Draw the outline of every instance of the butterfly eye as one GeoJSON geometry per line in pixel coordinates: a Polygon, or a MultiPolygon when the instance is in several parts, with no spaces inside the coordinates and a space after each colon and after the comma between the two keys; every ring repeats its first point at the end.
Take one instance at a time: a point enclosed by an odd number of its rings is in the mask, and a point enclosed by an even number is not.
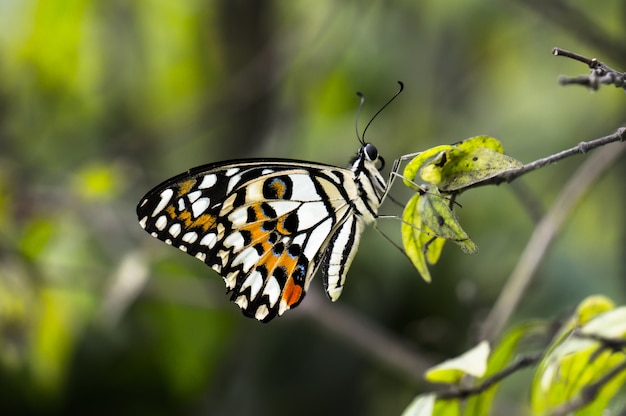
{"type": "Polygon", "coordinates": [[[369,143],[365,144],[364,149],[365,154],[370,161],[375,161],[378,157],[378,152],[377,148],[373,145],[369,143]]]}

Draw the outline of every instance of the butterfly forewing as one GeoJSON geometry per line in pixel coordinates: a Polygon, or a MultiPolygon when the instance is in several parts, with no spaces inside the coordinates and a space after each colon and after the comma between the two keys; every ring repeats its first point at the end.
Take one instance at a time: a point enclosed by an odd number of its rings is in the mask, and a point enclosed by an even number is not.
{"type": "MultiPolygon", "coordinates": [[[[245,315],[266,322],[294,307],[301,301],[316,270],[325,257],[324,279],[328,294],[333,301],[338,298],[350,263],[356,250],[363,223],[372,220],[371,215],[364,220],[362,212],[377,211],[380,195],[361,195],[364,184],[356,182],[358,168],[344,169],[327,165],[291,160],[267,159],[263,160],[226,162],[199,167],[177,176],[156,187],[143,198],[137,209],[140,225],[153,236],[203,261],[223,277],[232,300],[241,308],[245,315]]],[[[366,184],[365,189],[372,189],[372,184],[384,182],[377,177],[366,184]]]]}

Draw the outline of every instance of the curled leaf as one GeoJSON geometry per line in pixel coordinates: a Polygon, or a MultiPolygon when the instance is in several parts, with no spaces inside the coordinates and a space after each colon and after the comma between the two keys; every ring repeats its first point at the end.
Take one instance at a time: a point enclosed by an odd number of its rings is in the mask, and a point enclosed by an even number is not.
{"type": "MultiPolygon", "coordinates": [[[[441,159],[446,152],[455,149],[455,147],[451,145],[440,145],[420,153],[407,164],[403,172],[404,183],[408,188],[416,189],[414,182],[424,180],[421,175],[420,170],[424,165],[431,164],[437,165],[437,163],[441,163],[441,159]]],[[[429,182],[436,185],[438,183],[427,180],[429,182]]]]}
{"type": "Polygon", "coordinates": [[[450,206],[450,200],[441,195],[439,191],[436,187],[427,187],[425,193],[420,197],[418,207],[423,224],[431,230],[434,235],[459,244],[465,252],[472,254],[477,252],[478,248],[473,242],[462,228],[450,206]]]}
{"type": "Polygon", "coordinates": [[[423,223],[420,212],[417,208],[421,195],[416,193],[409,201],[404,210],[403,217],[403,222],[401,226],[401,232],[403,244],[406,253],[414,266],[426,282],[431,282],[431,277],[427,263],[434,264],[438,259],[442,250],[445,241],[444,239],[435,237],[433,232],[423,223]]]}
{"type": "Polygon", "coordinates": [[[477,252],[478,248],[463,229],[449,206],[450,200],[440,194],[436,187],[425,187],[424,191],[415,194],[408,202],[403,212],[401,230],[403,246],[407,255],[424,280],[429,283],[432,279],[428,269],[428,264],[435,264],[439,258],[445,241],[449,240],[459,245],[466,252],[472,254],[477,252]]]}
{"type": "Polygon", "coordinates": [[[420,153],[407,164],[403,173],[405,185],[413,189],[417,189],[416,182],[425,181],[437,186],[442,191],[456,191],[491,178],[509,170],[520,168],[523,164],[515,159],[504,154],[504,150],[501,144],[497,139],[487,136],[476,136],[451,145],[437,146],[420,153]]]}

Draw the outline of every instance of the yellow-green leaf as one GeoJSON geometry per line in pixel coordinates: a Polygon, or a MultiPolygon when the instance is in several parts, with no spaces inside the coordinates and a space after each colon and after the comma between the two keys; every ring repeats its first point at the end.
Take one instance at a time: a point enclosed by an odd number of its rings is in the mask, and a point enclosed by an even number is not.
{"type": "MultiPolygon", "coordinates": [[[[577,397],[586,386],[597,381],[613,368],[626,360],[625,352],[603,348],[599,341],[579,336],[572,332],[576,329],[580,334],[589,334],[617,340],[626,340],[626,307],[611,309],[604,312],[597,312],[613,306],[611,301],[597,297],[585,299],[565,327],[568,331],[561,331],[549,347],[548,352],[539,365],[531,386],[531,409],[538,414],[544,414],[568,401],[577,397]],[[588,318],[588,322],[581,326],[574,324],[588,318]]],[[[604,385],[593,403],[585,407],[585,414],[595,414],[605,407],[626,378],[626,372],[623,372],[604,385]]]]}
{"type": "Polygon", "coordinates": [[[431,282],[431,276],[426,263],[434,264],[438,259],[445,242],[444,239],[434,237],[431,231],[426,229],[422,221],[420,213],[417,207],[421,195],[418,193],[411,198],[404,209],[403,217],[403,222],[401,226],[401,232],[403,244],[405,252],[418,272],[426,282],[431,282]]]}
{"type": "Polygon", "coordinates": [[[583,325],[590,321],[593,318],[600,314],[608,311],[614,309],[615,305],[613,301],[604,295],[591,295],[583,300],[578,306],[575,315],[575,320],[577,325],[583,325]]]}
{"type": "Polygon", "coordinates": [[[422,181],[438,186],[442,191],[454,191],[491,178],[509,170],[520,168],[523,164],[510,156],[504,155],[504,150],[501,143],[497,139],[487,136],[476,136],[451,145],[437,146],[420,153],[408,163],[404,170],[403,176],[405,185],[413,189],[418,189],[416,184],[422,181]]]}
{"type": "Polygon", "coordinates": [[[456,384],[466,375],[477,377],[482,377],[487,369],[487,362],[490,352],[490,347],[488,341],[482,341],[478,345],[459,356],[455,358],[447,360],[426,371],[425,378],[429,381],[437,383],[456,384]]]}
{"type": "Polygon", "coordinates": [[[433,416],[461,416],[461,401],[458,399],[437,399],[435,403],[435,407],[433,412],[433,416]]]}
{"type": "Polygon", "coordinates": [[[494,177],[506,171],[523,167],[522,163],[511,157],[488,148],[477,148],[470,151],[462,151],[448,153],[449,161],[441,168],[439,184],[440,189],[446,191],[451,191],[458,190],[494,177]]]}
{"type": "MultiPolygon", "coordinates": [[[[439,160],[446,151],[453,150],[455,146],[447,145],[441,145],[427,150],[416,155],[406,166],[403,172],[404,183],[408,188],[416,189],[414,184],[411,182],[415,182],[422,167],[428,161],[433,160],[431,159],[439,160]]],[[[432,182],[431,183],[436,185],[436,183],[432,182]]],[[[421,178],[421,173],[419,179],[421,178]]]]}
{"type": "Polygon", "coordinates": [[[436,187],[427,187],[425,192],[419,199],[418,208],[423,225],[432,231],[434,235],[459,244],[465,252],[472,254],[477,252],[478,248],[464,231],[450,207],[450,200],[442,196],[436,187]]]}
{"type": "Polygon", "coordinates": [[[453,144],[453,145],[464,151],[470,152],[478,148],[483,148],[490,149],[499,153],[504,153],[504,149],[500,141],[492,137],[484,135],[479,135],[461,141],[453,144]]]}

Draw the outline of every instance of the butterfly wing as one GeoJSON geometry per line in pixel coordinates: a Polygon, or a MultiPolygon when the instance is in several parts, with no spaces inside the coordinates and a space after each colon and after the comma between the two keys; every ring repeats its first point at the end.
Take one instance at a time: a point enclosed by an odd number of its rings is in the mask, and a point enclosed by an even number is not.
{"type": "Polygon", "coordinates": [[[350,201],[353,196],[346,189],[355,188],[352,171],[331,166],[299,161],[276,159],[225,162],[198,167],[165,182],[150,191],[141,201],[137,208],[140,225],[153,236],[203,261],[223,277],[232,300],[240,307],[245,315],[266,322],[299,304],[327,249],[329,258],[324,267],[325,282],[329,296],[334,300],[339,296],[335,289],[340,290],[358,241],[358,236],[350,238],[350,233],[361,232],[361,224],[353,214],[350,201]],[[341,264],[341,257],[348,250],[348,263],[341,264]],[[336,297],[328,290],[328,280],[335,291],[336,297]]]}

